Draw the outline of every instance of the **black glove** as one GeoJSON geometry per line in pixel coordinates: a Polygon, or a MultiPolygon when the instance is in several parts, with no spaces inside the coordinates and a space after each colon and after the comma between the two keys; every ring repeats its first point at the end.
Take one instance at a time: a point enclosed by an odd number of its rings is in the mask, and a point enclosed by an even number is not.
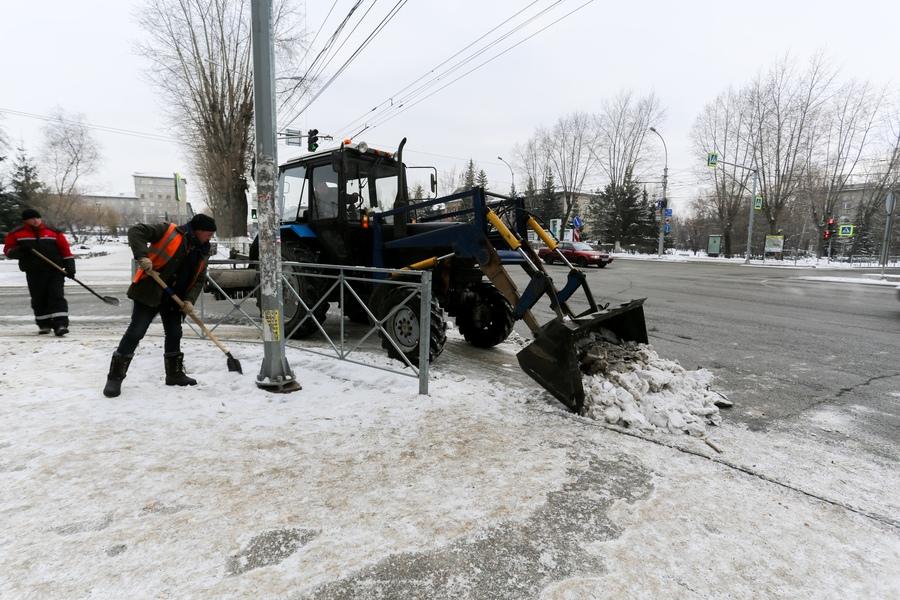
{"type": "Polygon", "coordinates": [[[65,273],[66,277],[70,278],[74,278],[76,271],[74,261],[70,259],[65,261],[64,265],[65,273]]]}

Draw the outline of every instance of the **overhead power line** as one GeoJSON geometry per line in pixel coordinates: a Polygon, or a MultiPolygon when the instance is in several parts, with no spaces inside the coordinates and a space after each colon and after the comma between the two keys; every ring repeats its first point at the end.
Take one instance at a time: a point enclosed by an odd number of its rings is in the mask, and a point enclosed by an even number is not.
{"type": "Polygon", "coordinates": [[[380,126],[446,88],[497,59],[549,28],[582,9],[593,2],[595,0],[588,0],[577,7],[549,24],[534,32],[518,42],[500,52],[437,89],[412,103],[407,105],[391,115],[372,125],[367,126],[360,132],[380,126]]]}
{"type": "Polygon", "coordinates": [[[84,121],[63,118],[58,116],[33,113],[4,108],[0,108],[0,113],[40,120],[47,122],[60,122],[73,125],[79,125],[89,129],[122,135],[147,139],[156,141],[177,142],[182,140],[175,138],[152,133],[96,124],[84,121]]]}
{"type": "MultiPolygon", "coordinates": [[[[406,4],[409,0],[398,0],[389,11],[361,43],[357,47],[334,74],[306,103],[283,127],[287,127],[293,123],[298,117],[306,111],[313,102],[321,96],[344,71],[365,49],[377,36],[396,16],[399,12],[406,4]]],[[[357,23],[350,35],[354,32],[360,23],[357,23]]],[[[370,11],[366,11],[366,15],[370,11]]]]}
{"type": "Polygon", "coordinates": [[[363,113],[340,128],[339,131],[345,131],[351,128],[372,113],[387,105],[393,106],[394,102],[394,98],[398,98],[398,103],[401,95],[409,89],[470,48],[513,19],[517,17],[541,0],[535,0],[530,3],[462,48],[434,67],[416,79],[388,97],[370,110],[363,113]]]}
{"type": "MultiPolygon", "coordinates": [[[[367,114],[368,118],[372,124],[364,123],[359,123],[353,128],[365,125],[362,129],[351,136],[352,137],[387,120],[388,115],[393,111],[398,114],[413,101],[424,94],[447,77],[462,68],[545,15],[550,11],[567,0],[556,0],[522,22],[517,24],[511,29],[490,40],[485,45],[451,65],[411,91],[400,97],[396,94],[392,97],[390,106],[384,108],[374,114],[367,114]]],[[[532,3],[509,18],[454,55],[457,56],[483,39],[519,15],[535,3],[532,3]]],[[[429,72],[418,80],[428,77],[429,72]]],[[[432,72],[440,68],[435,66],[432,72]]],[[[450,59],[440,64],[446,64],[450,59]]]]}

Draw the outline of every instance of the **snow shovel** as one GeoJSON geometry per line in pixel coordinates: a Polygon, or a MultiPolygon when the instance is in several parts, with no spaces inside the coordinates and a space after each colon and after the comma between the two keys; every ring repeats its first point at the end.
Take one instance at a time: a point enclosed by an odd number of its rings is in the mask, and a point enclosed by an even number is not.
{"type": "Polygon", "coordinates": [[[164,281],[160,277],[156,271],[152,270],[144,272],[154,279],[163,289],[166,294],[181,308],[183,312],[193,320],[209,338],[227,357],[227,368],[231,372],[243,373],[242,368],[240,363],[221,342],[205,325],[195,313],[187,308],[184,303],[164,281]]]}
{"type": "Polygon", "coordinates": [[[117,306],[121,303],[117,298],[109,296],[102,296],[85,284],[73,276],[69,277],[66,273],[65,269],[61,267],[38,251],[34,249],[28,248],[31,252],[65,275],[79,284],[105,303],[110,305],[117,306]]]}

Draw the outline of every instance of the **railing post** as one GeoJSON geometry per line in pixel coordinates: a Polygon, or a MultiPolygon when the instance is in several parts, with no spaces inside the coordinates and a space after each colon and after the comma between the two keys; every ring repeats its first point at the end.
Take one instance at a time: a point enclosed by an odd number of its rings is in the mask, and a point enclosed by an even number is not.
{"type": "Polygon", "coordinates": [[[432,275],[431,271],[423,271],[420,284],[420,328],[419,361],[418,367],[419,371],[419,394],[428,395],[429,357],[430,349],[431,301],[432,288],[431,285],[432,275]]]}
{"type": "Polygon", "coordinates": [[[345,277],[344,270],[342,267],[339,271],[339,306],[340,316],[339,320],[340,326],[340,351],[341,359],[345,359],[344,348],[344,340],[345,294],[344,295],[345,277]]]}

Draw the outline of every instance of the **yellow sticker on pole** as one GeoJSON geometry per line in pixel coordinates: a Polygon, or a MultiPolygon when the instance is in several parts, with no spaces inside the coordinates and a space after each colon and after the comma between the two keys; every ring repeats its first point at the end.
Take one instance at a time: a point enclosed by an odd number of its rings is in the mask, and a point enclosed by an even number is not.
{"type": "Polygon", "coordinates": [[[280,312],[277,310],[265,310],[263,313],[263,319],[267,326],[264,330],[264,341],[281,341],[280,318],[280,312]]]}

